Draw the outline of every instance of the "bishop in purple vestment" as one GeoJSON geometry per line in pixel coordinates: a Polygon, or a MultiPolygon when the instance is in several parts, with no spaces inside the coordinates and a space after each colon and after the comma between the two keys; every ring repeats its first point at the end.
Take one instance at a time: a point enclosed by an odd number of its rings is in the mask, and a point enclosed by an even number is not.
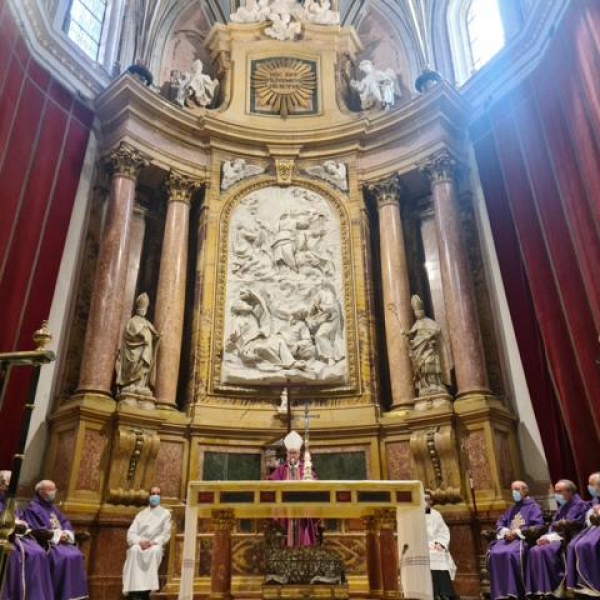
{"type": "Polygon", "coordinates": [[[53,534],[48,555],[50,573],[54,590],[53,600],[81,600],[88,597],[87,586],[83,554],[74,544],[74,533],[71,524],[54,504],[56,489],[55,483],[46,479],[37,484],[35,488],[36,494],[22,513],[23,517],[32,528],[52,530],[53,534]]]}
{"type": "Polygon", "coordinates": [[[600,596],[600,472],[591,474],[588,481],[588,490],[593,498],[586,515],[586,528],[571,541],[567,549],[567,588],[573,590],[577,593],[595,597],[600,596]]]}
{"type": "Polygon", "coordinates": [[[525,531],[531,528],[540,526],[544,524],[542,509],[533,499],[529,498],[529,486],[523,481],[514,481],[511,485],[512,494],[515,504],[506,510],[496,523],[496,540],[490,544],[487,559],[490,578],[490,591],[492,600],[511,598],[525,598],[525,587],[523,578],[529,547],[524,535],[525,531]]]}
{"type": "MultiPolygon", "coordinates": [[[[42,547],[34,540],[26,537],[15,535],[13,549],[8,559],[5,577],[0,594],[0,600],[52,600],[53,592],[46,554],[42,547]]],[[[10,480],[10,471],[0,471],[0,516],[5,509],[5,493],[10,480]]],[[[26,525],[18,513],[15,515],[17,524],[26,525]]]]}
{"type": "Polygon", "coordinates": [[[568,480],[559,480],[555,486],[555,497],[558,508],[548,532],[539,538],[536,545],[530,550],[526,570],[526,591],[528,595],[560,596],[564,593],[565,575],[565,560],[562,543],[563,538],[556,530],[556,526],[559,521],[566,521],[573,525],[583,525],[587,508],[587,503],[581,499],[573,482],[568,480]]]}
{"type": "MultiPolygon", "coordinates": [[[[300,459],[300,454],[303,441],[300,435],[297,432],[293,431],[288,434],[284,440],[286,451],[286,461],[280,465],[269,475],[268,479],[276,481],[299,480],[304,480],[304,464],[300,459]]],[[[279,521],[286,534],[286,546],[311,546],[317,544],[318,521],[314,519],[284,519],[279,521]]],[[[313,470],[311,474],[311,479],[316,479],[316,475],[313,470]]]]}

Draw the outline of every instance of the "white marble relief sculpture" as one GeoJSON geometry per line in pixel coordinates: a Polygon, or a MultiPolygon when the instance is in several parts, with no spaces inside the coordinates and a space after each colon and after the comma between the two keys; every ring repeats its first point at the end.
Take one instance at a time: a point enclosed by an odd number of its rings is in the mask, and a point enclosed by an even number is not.
{"type": "Polygon", "coordinates": [[[363,60],[359,65],[359,69],[365,76],[360,80],[351,80],[350,84],[352,88],[358,92],[360,99],[362,109],[366,110],[377,107],[387,109],[395,105],[395,83],[396,75],[390,68],[383,71],[376,69],[370,60],[363,60]]]}
{"type": "Polygon", "coordinates": [[[312,166],[305,169],[306,172],[311,175],[320,179],[327,181],[338,188],[343,191],[348,191],[347,174],[347,169],[344,163],[333,160],[327,160],[321,165],[312,166]]]}
{"type": "Polygon", "coordinates": [[[222,369],[222,383],[284,383],[288,381],[306,383],[343,383],[347,378],[346,333],[343,306],[343,287],[340,220],[332,205],[319,194],[299,187],[280,188],[274,186],[252,192],[239,203],[232,214],[228,228],[228,251],[222,369]]]}
{"type": "Polygon", "coordinates": [[[249,177],[261,174],[265,172],[265,168],[255,165],[247,164],[244,159],[239,158],[233,160],[225,161],[222,166],[221,190],[225,191],[234,184],[249,177]]]}
{"type": "Polygon", "coordinates": [[[230,20],[235,23],[257,23],[266,21],[268,19],[270,10],[270,0],[246,0],[246,2],[239,7],[236,12],[230,15],[230,20]]]}
{"type": "Polygon", "coordinates": [[[293,40],[301,33],[301,25],[298,21],[292,20],[292,16],[289,12],[284,10],[278,11],[272,9],[269,15],[269,18],[271,25],[265,29],[265,34],[269,37],[282,41],[293,40]]]}
{"type": "Polygon", "coordinates": [[[192,104],[203,107],[207,107],[214,103],[219,86],[219,82],[203,72],[203,64],[201,60],[197,59],[193,63],[191,72],[183,72],[176,70],[172,71],[170,82],[172,99],[181,107],[189,106],[192,104]]]}

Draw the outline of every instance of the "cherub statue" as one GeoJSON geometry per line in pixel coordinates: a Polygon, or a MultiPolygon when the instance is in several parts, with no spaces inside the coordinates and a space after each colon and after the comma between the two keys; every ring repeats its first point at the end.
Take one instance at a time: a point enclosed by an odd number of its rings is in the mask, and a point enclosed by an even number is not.
{"type": "Polygon", "coordinates": [[[271,10],[269,17],[271,25],[265,29],[265,34],[270,37],[281,41],[294,40],[301,32],[301,23],[292,20],[292,15],[286,11],[279,11],[271,10]]]}
{"type": "Polygon", "coordinates": [[[246,164],[246,160],[239,158],[223,162],[222,171],[221,190],[226,190],[235,183],[251,176],[261,174],[265,172],[265,168],[255,165],[246,164]]]}
{"type": "Polygon", "coordinates": [[[308,21],[318,24],[333,25],[338,25],[340,22],[340,15],[338,11],[331,10],[331,4],[329,0],[305,0],[304,7],[304,18],[308,21]]]}
{"type": "Polygon", "coordinates": [[[343,191],[348,191],[347,174],[346,164],[332,160],[327,160],[321,165],[312,166],[305,169],[307,173],[315,177],[326,180],[343,191]]]}
{"type": "Polygon", "coordinates": [[[373,63],[369,60],[362,60],[359,66],[359,70],[365,75],[360,81],[356,80],[351,80],[350,84],[352,88],[356,90],[360,96],[361,108],[365,110],[378,106],[384,109],[388,109],[394,105],[395,101],[394,95],[396,74],[390,69],[383,71],[375,69],[373,63]]]}
{"type": "Polygon", "coordinates": [[[193,63],[192,71],[189,83],[190,94],[189,98],[199,106],[206,107],[214,102],[219,85],[218,79],[213,79],[208,75],[203,72],[203,64],[200,59],[196,59],[193,63]]]}
{"type": "Polygon", "coordinates": [[[270,0],[246,0],[245,4],[242,4],[234,13],[230,15],[230,20],[235,23],[255,23],[267,21],[270,10],[270,0]]]}

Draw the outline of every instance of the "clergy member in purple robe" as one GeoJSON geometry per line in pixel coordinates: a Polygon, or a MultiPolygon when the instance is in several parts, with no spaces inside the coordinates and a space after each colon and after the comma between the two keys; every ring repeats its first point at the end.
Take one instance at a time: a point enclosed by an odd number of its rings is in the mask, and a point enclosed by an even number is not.
{"type": "Polygon", "coordinates": [[[600,597],[600,471],[590,475],[588,482],[588,490],[592,498],[586,517],[586,528],[571,541],[567,549],[567,588],[575,591],[576,594],[594,597],[600,597]]]}
{"type": "Polygon", "coordinates": [[[561,521],[565,521],[571,526],[584,525],[587,503],[580,498],[575,485],[572,481],[563,479],[558,481],[555,486],[555,498],[558,508],[550,526],[548,533],[540,537],[534,547],[530,550],[526,570],[526,595],[559,597],[563,595],[565,584],[565,560],[562,543],[564,539],[557,530],[557,524],[561,521]]]}
{"type": "MultiPolygon", "coordinates": [[[[9,556],[4,580],[0,594],[0,600],[52,600],[53,592],[46,554],[43,548],[33,539],[19,535],[14,535],[14,548],[9,556]]],[[[6,504],[5,494],[10,481],[11,471],[0,471],[0,516],[4,511],[6,504]]],[[[16,524],[27,527],[26,523],[20,519],[18,512],[15,516],[16,524]]]]}
{"type": "Polygon", "coordinates": [[[22,516],[32,528],[46,529],[53,532],[53,537],[50,542],[50,549],[47,555],[54,592],[54,600],[80,600],[88,597],[87,585],[83,555],[75,545],[73,528],[68,520],[54,504],[56,493],[55,483],[49,480],[44,480],[36,484],[34,497],[23,511],[22,516]]]}
{"type": "MultiPolygon", "coordinates": [[[[284,439],[284,444],[286,448],[286,461],[280,465],[269,475],[268,479],[276,481],[299,480],[304,480],[304,462],[300,460],[301,449],[303,444],[302,438],[296,431],[291,431],[284,439]]],[[[311,546],[317,544],[318,520],[312,519],[285,519],[279,521],[286,534],[286,546],[311,546]]],[[[317,479],[313,470],[311,479],[317,479]]]]}
{"type": "Polygon", "coordinates": [[[511,484],[512,496],[515,504],[509,508],[505,512],[496,522],[496,540],[490,544],[487,559],[490,578],[490,590],[491,600],[496,600],[508,598],[525,598],[525,586],[523,577],[529,546],[523,533],[531,528],[542,526],[544,522],[541,508],[534,500],[529,497],[529,487],[524,481],[515,481],[511,484]]]}

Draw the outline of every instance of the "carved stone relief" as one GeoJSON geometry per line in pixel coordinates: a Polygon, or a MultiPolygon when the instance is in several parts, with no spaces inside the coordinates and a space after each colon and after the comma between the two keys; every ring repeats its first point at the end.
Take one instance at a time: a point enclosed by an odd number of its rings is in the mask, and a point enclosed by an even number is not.
{"type": "Polygon", "coordinates": [[[222,351],[221,382],[229,384],[305,383],[310,384],[337,384],[347,381],[346,325],[344,315],[344,281],[342,263],[340,218],[332,205],[320,194],[294,185],[284,189],[272,186],[254,191],[241,200],[232,213],[228,225],[228,248],[222,351]]]}

